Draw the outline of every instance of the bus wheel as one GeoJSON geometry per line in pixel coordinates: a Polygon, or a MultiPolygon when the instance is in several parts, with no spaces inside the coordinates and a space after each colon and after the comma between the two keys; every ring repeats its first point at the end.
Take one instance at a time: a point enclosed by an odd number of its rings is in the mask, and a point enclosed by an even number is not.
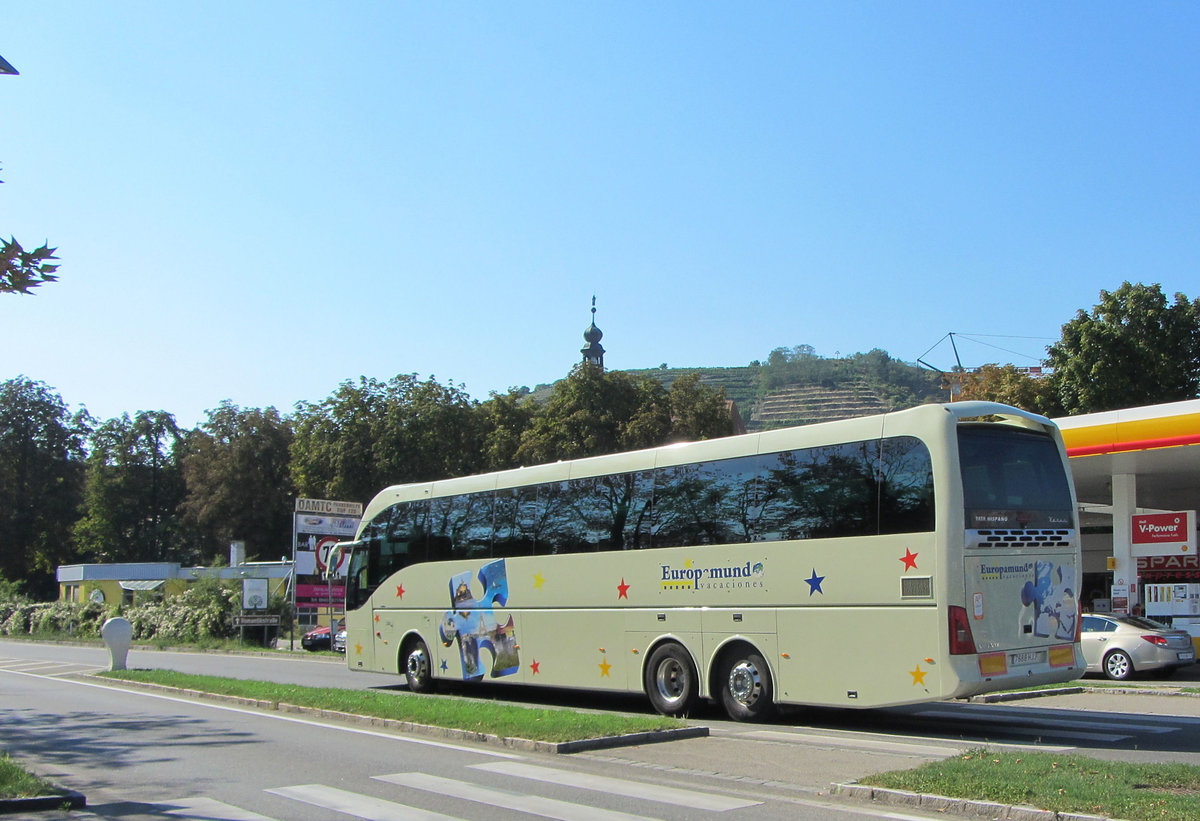
{"type": "Polygon", "coordinates": [[[644,673],[644,689],[654,709],[663,715],[674,716],[684,715],[692,709],[698,697],[698,682],[697,675],[686,650],[678,644],[668,642],[658,647],[649,658],[644,673]]]}
{"type": "Polygon", "coordinates": [[[722,705],[730,718],[736,721],[756,721],[766,719],[774,709],[773,692],[769,669],[763,657],[751,647],[741,647],[726,653],[724,663],[718,673],[722,705]]]}
{"type": "Polygon", "coordinates": [[[409,690],[414,693],[422,693],[431,691],[433,687],[433,682],[430,658],[426,644],[419,637],[409,640],[404,646],[404,650],[402,654],[403,664],[403,670],[409,690]]]}

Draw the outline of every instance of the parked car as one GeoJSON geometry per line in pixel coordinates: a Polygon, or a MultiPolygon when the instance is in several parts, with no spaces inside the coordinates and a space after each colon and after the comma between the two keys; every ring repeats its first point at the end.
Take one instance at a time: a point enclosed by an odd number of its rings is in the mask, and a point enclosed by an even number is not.
{"type": "Polygon", "coordinates": [[[1144,617],[1101,614],[1083,614],[1081,644],[1089,673],[1102,673],[1112,680],[1123,680],[1136,673],[1149,672],[1160,677],[1169,677],[1177,668],[1196,663],[1196,651],[1189,634],[1144,617]]]}
{"type": "Polygon", "coordinates": [[[330,628],[327,626],[319,626],[314,629],[305,633],[302,637],[301,644],[305,650],[311,651],[330,650],[330,628]]]}
{"type": "MultiPolygon", "coordinates": [[[[308,651],[325,651],[336,649],[331,641],[329,626],[319,626],[302,635],[301,646],[308,651]]],[[[338,621],[338,630],[343,634],[341,651],[344,651],[344,634],[345,626],[344,619],[338,621]]]]}
{"type": "Polygon", "coordinates": [[[333,649],[335,652],[344,653],[346,652],[346,642],[347,632],[344,626],[335,634],[333,641],[333,649]]]}

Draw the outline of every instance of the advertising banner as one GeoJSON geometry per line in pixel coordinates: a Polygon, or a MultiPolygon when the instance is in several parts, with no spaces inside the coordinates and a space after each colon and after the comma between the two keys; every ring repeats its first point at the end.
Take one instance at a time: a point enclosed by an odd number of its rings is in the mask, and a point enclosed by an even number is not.
{"type": "Polygon", "coordinates": [[[1175,511],[1175,512],[1152,514],[1136,514],[1132,516],[1131,556],[1138,557],[1181,555],[1195,555],[1196,549],[1195,511],[1175,511]]]}
{"type": "Polygon", "coordinates": [[[335,608],[340,609],[345,601],[345,583],[336,583],[331,586],[327,584],[311,584],[299,583],[296,588],[296,607],[302,609],[327,609],[332,604],[335,608]]]}
{"type": "Polygon", "coordinates": [[[344,582],[347,564],[345,555],[331,550],[339,542],[352,540],[356,534],[362,514],[361,503],[313,499],[297,499],[294,526],[295,541],[294,546],[295,571],[297,575],[296,604],[297,609],[339,608],[343,607],[345,590],[344,582]],[[335,566],[330,566],[331,557],[335,566]]]}

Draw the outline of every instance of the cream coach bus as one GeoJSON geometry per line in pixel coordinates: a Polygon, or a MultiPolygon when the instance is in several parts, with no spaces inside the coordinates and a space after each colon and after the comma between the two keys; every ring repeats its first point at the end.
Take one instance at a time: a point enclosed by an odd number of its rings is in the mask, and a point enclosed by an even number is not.
{"type": "Polygon", "coordinates": [[[700,698],[719,701],[734,720],[762,719],[779,703],[864,708],[929,701],[1078,678],[1085,670],[1079,643],[1080,548],[1074,493],[1059,432],[1049,420],[1008,406],[964,401],[860,418],[384,489],[369,505],[350,554],[347,600],[347,663],[351,669],[404,675],[412,692],[430,691],[439,680],[518,683],[593,690],[644,691],[659,712],[684,715],[700,698]]]}

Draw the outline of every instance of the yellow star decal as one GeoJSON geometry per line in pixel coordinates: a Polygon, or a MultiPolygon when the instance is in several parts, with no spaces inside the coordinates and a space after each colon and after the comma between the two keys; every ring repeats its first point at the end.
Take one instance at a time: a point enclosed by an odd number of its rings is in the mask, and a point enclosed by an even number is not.
{"type": "Polygon", "coordinates": [[[693,567],[693,560],[688,558],[685,562],[685,568],[690,569],[693,567]]]}
{"type": "Polygon", "coordinates": [[[363,647],[360,643],[356,643],[355,648],[356,653],[357,655],[361,655],[363,651],[363,647]]]}
{"type": "Polygon", "coordinates": [[[598,665],[601,671],[601,677],[611,677],[610,672],[612,665],[607,662],[605,657],[599,665],[598,665]]]}
{"type": "Polygon", "coordinates": [[[535,589],[541,589],[545,581],[544,577],[539,573],[534,573],[534,585],[535,589]]]}
{"type": "Polygon", "coordinates": [[[924,679],[928,671],[922,671],[918,664],[915,670],[908,672],[913,678],[913,684],[914,686],[918,684],[924,685],[925,683],[924,679]]]}

